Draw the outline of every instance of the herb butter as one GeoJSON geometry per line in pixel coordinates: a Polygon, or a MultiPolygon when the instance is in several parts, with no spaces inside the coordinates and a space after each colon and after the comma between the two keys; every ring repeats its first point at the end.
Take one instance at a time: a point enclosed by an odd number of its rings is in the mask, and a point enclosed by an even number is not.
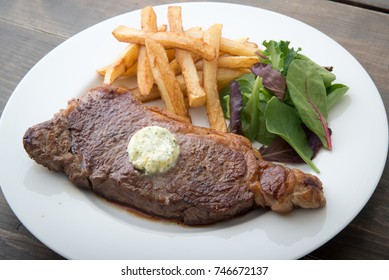
{"type": "Polygon", "coordinates": [[[135,133],[129,141],[128,148],[129,160],[136,168],[144,171],[146,175],[152,175],[152,174],[165,172],[175,165],[176,162],[180,153],[179,146],[175,137],[168,129],[157,126],[149,126],[141,129],[135,133]]]}

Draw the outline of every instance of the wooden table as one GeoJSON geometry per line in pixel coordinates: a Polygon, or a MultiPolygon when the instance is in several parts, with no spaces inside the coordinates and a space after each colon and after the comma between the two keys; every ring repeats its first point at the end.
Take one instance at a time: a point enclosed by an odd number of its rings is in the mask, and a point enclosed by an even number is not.
{"type": "MultiPolygon", "coordinates": [[[[98,22],[123,13],[141,8],[144,4],[140,1],[118,0],[114,1],[70,0],[66,1],[56,0],[33,0],[29,1],[17,0],[0,0],[0,62],[0,116],[8,100],[17,85],[30,68],[55,47],[76,33],[98,22]]],[[[229,2],[238,2],[242,4],[264,8],[293,17],[308,24],[330,36],[346,48],[351,54],[355,56],[371,76],[379,90],[387,111],[389,107],[389,1],[382,0],[344,1],[348,4],[321,0],[308,1],[304,0],[273,1],[259,0],[226,1],[229,2]]],[[[387,163],[382,177],[372,197],[360,213],[347,227],[331,240],[318,249],[303,258],[308,259],[389,259],[389,166],[387,163]]],[[[15,216],[0,191],[0,259],[61,259],[62,257],[49,249],[34,237],[15,216]]],[[[172,1],[147,1],[152,5],[177,2],[172,1]]]]}

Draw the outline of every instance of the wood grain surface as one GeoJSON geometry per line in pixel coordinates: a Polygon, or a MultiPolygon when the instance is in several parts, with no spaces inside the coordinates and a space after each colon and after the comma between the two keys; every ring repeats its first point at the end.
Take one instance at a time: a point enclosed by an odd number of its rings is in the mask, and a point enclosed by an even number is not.
{"type": "Polygon", "coordinates": [[[332,1],[346,4],[347,5],[352,5],[354,6],[381,12],[388,13],[389,13],[389,1],[387,0],[332,0],[332,1]]]}
{"type": "MultiPolygon", "coordinates": [[[[34,0],[30,1],[18,0],[0,0],[0,60],[2,64],[0,68],[0,117],[11,94],[24,75],[43,57],[50,51],[71,36],[99,22],[120,14],[144,7],[144,2],[124,0],[109,1],[75,0],[64,1],[34,0]]],[[[387,111],[389,107],[389,14],[362,7],[330,1],[320,0],[309,1],[301,0],[284,1],[248,0],[237,1],[214,1],[218,2],[231,2],[263,8],[290,16],[308,24],[328,35],[342,45],[362,64],[374,81],[380,93],[387,111]]],[[[367,204],[355,219],[335,237],[318,249],[303,258],[306,259],[389,259],[389,167],[387,163],[376,190],[367,204]]],[[[23,225],[13,213],[0,191],[0,259],[63,259],[59,255],[52,251],[35,238],[23,225]]],[[[151,5],[181,2],[173,1],[146,1],[151,5]]],[[[369,0],[375,3],[380,1],[369,0]]]]}

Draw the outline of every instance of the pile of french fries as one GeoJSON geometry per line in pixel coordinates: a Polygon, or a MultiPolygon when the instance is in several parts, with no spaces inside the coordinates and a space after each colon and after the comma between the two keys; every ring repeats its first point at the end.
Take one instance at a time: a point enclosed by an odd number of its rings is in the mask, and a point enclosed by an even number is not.
{"type": "Polygon", "coordinates": [[[249,68],[255,63],[259,61],[255,53],[258,49],[257,43],[249,42],[248,38],[233,40],[222,37],[222,24],[215,24],[203,31],[201,27],[194,27],[184,31],[181,14],[181,6],[168,6],[168,14],[169,32],[166,24],[158,27],[156,14],[150,5],[141,10],[141,30],[119,25],[112,33],[118,41],[128,43],[124,49],[110,65],[101,68],[96,71],[104,77],[104,84],[110,85],[119,79],[136,75],[137,87],[130,90],[140,101],[144,102],[155,99],[161,98],[167,110],[181,117],[188,122],[192,122],[187,108],[192,107],[206,106],[210,127],[222,132],[227,132],[227,128],[219,99],[219,91],[229,84],[231,80],[235,79],[245,73],[249,72],[249,68]]]}

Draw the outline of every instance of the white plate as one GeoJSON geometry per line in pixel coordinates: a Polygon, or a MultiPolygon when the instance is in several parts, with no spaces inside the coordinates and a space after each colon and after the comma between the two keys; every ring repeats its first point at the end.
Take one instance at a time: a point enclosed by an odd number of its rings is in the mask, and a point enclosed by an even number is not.
{"type": "MultiPolygon", "coordinates": [[[[153,221],[132,214],[73,186],[64,175],[51,172],[37,164],[28,157],[22,146],[22,137],[28,127],[51,118],[54,113],[66,106],[69,99],[82,95],[91,87],[99,85],[102,81],[94,70],[111,62],[124,45],[114,39],[110,32],[120,24],[139,27],[140,11],[135,11],[107,20],[80,33],[57,47],[32,68],[14,91],[3,113],[0,125],[1,185],[6,198],[14,212],[26,227],[39,239],[49,247],[66,258],[75,259],[292,259],[301,257],[322,245],[344,228],[359,212],[371,196],[381,176],[387,154],[388,137],[385,111],[377,89],[364,69],[345,49],[324,34],[307,25],[288,17],[273,12],[251,7],[221,3],[183,3],[184,27],[199,26],[207,28],[214,23],[224,23],[223,36],[230,38],[249,36],[251,40],[260,43],[264,40],[290,40],[295,47],[302,47],[304,53],[320,64],[334,66],[337,82],[347,84],[350,88],[349,92],[330,113],[329,122],[333,132],[333,152],[321,152],[314,162],[321,171],[319,177],[324,183],[327,206],[319,210],[299,210],[287,215],[279,215],[261,210],[254,211],[245,216],[211,226],[192,228],[165,222],[153,221]]],[[[159,24],[166,23],[167,5],[155,7],[159,24]]],[[[312,172],[309,168],[300,166],[305,172],[312,172]]]]}

